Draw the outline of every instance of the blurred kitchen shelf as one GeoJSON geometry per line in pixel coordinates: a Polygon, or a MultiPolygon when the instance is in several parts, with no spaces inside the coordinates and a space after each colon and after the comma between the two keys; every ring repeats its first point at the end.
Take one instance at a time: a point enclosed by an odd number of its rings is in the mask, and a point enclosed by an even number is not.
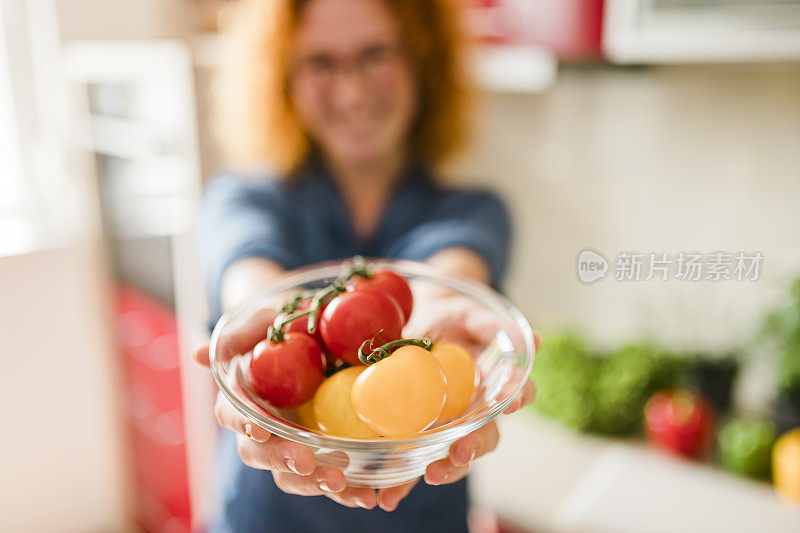
{"type": "MultiPolygon", "coordinates": [[[[472,66],[474,74],[480,87],[488,91],[506,93],[539,93],[551,87],[555,81],[557,70],[557,61],[555,55],[543,47],[532,45],[505,45],[494,44],[480,46],[476,52],[472,66]]],[[[222,49],[222,37],[215,34],[203,34],[195,36],[192,42],[195,65],[201,68],[214,69],[221,65],[225,58],[222,49]]]]}
{"type": "Polygon", "coordinates": [[[188,233],[192,228],[192,217],[196,200],[192,197],[184,195],[161,195],[157,196],[129,198],[103,198],[107,207],[106,224],[107,230],[114,240],[123,241],[136,240],[144,238],[166,237],[188,233]]]}
{"type": "Polygon", "coordinates": [[[64,52],[66,76],[73,89],[77,117],[73,140],[74,147],[92,155],[107,237],[111,239],[129,240],[182,234],[190,230],[194,203],[201,187],[192,60],[191,52],[183,43],[176,41],[82,41],[71,43],[64,52]]]}
{"type": "Polygon", "coordinates": [[[611,532],[620,533],[672,533],[680,531],[724,531],[728,533],[797,533],[800,522],[800,506],[781,501],[769,485],[738,477],[710,466],[670,457],[652,450],[640,441],[608,439],[578,434],[550,420],[527,411],[502,419],[500,447],[477,462],[471,478],[472,497],[481,506],[493,509],[500,517],[524,529],[538,532],[569,533],[611,532]]]}
{"type": "Polygon", "coordinates": [[[769,0],[700,0],[689,2],[677,2],[673,0],[609,0],[604,4],[603,51],[609,60],[616,63],[668,63],[790,61],[800,59],[800,3],[769,0]]]}
{"type": "Polygon", "coordinates": [[[84,145],[85,149],[111,156],[135,159],[166,155],[174,152],[177,143],[172,134],[164,131],[158,126],[142,122],[107,116],[91,116],[91,131],[89,139],[84,139],[84,145]]]}

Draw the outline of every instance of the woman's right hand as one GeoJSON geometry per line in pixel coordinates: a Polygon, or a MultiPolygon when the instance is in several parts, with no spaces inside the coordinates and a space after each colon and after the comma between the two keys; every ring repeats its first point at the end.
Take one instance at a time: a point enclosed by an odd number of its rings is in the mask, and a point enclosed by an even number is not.
{"type": "MultiPolygon", "coordinates": [[[[214,410],[219,425],[237,433],[237,450],[243,463],[253,468],[271,471],[275,482],[279,489],[290,494],[312,496],[323,495],[345,506],[372,509],[378,504],[378,497],[374,489],[348,486],[343,473],[339,468],[317,465],[314,454],[307,446],[284,439],[271,433],[254,423],[237,411],[229,401],[220,393],[217,397],[214,410]]],[[[271,309],[261,309],[240,326],[228,333],[219,343],[220,349],[231,356],[246,353],[267,336],[267,328],[272,322],[276,313],[271,309]]],[[[209,368],[209,344],[205,343],[196,348],[193,355],[196,362],[209,368]]],[[[386,508],[382,497],[381,506],[386,508]]]]}

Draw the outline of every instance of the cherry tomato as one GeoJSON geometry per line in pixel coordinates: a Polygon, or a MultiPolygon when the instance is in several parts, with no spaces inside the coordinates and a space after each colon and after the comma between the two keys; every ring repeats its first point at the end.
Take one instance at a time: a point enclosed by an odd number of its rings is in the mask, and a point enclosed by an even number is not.
{"type": "MultiPolygon", "coordinates": [[[[284,329],[285,332],[290,332],[307,333],[308,321],[308,316],[306,315],[290,322],[284,329]]],[[[327,304],[321,304],[317,314],[317,326],[314,333],[311,335],[324,350],[324,343],[321,334],[319,324],[319,317],[321,317],[327,304]]],[[[310,305],[310,300],[304,300],[298,307],[298,311],[306,311],[310,305]]]]}
{"type": "Polygon", "coordinates": [[[474,361],[467,350],[454,343],[438,342],[433,345],[431,352],[441,365],[446,379],[446,401],[438,420],[444,422],[455,418],[463,413],[471,403],[475,389],[476,374],[474,361]]]}
{"type": "Polygon", "coordinates": [[[351,400],[356,413],[365,425],[380,435],[389,436],[401,436],[425,430],[439,417],[445,404],[446,384],[444,372],[436,357],[426,350],[417,346],[404,346],[397,349],[388,357],[371,365],[358,376],[352,387],[351,400]]]}
{"type": "Polygon", "coordinates": [[[312,399],[307,401],[296,408],[296,410],[300,424],[312,430],[318,430],[320,429],[317,423],[313,410],[313,396],[312,399]]]}
{"type": "Polygon", "coordinates": [[[310,399],[323,379],[324,359],[322,351],[317,343],[309,335],[302,333],[286,333],[281,343],[275,343],[265,339],[255,346],[249,367],[250,379],[253,388],[258,395],[274,406],[280,408],[289,408],[296,407],[310,399]]]}
{"type": "Polygon", "coordinates": [[[656,446],[670,452],[685,456],[694,457],[702,455],[707,449],[710,440],[713,427],[713,411],[700,394],[685,390],[675,390],[655,394],[647,403],[645,410],[645,423],[648,439],[656,446]]]}
{"type": "Polygon", "coordinates": [[[404,316],[404,324],[408,321],[413,309],[413,296],[409,285],[405,278],[391,271],[385,270],[376,272],[371,278],[367,278],[355,277],[354,286],[358,289],[370,289],[385,293],[393,297],[400,306],[404,316]]]}
{"type": "Polygon", "coordinates": [[[404,324],[402,311],[397,303],[391,296],[372,290],[359,289],[341,294],[332,300],[323,313],[320,323],[320,328],[324,342],[329,351],[346,362],[355,365],[361,364],[357,354],[362,343],[374,337],[377,344],[399,338],[404,324]]]}
{"type": "Polygon", "coordinates": [[[353,383],[366,368],[365,366],[353,366],[340,371],[325,380],[314,395],[313,404],[313,414],[316,422],[321,430],[332,435],[349,438],[368,439],[374,439],[380,436],[371,430],[357,417],[351,402],[351,391],[353,383]]]}

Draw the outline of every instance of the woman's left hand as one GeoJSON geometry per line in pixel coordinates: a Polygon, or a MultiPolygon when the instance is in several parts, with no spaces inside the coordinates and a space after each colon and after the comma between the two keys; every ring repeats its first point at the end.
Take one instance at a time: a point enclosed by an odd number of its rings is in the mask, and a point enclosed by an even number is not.
{"type": "MultiPolygon", "coordinates": [[[[499,326],[495,318],[466,298],[451,295],[425,305],[426,312],[416,314],[404,332],[404,336],[418,336],[426,333],[463,346],[469,350],[476,352],[490,343],[499,326]]],[[[425,482],[431,485],[439,485],[457,482],[469,472],[472,461],[494,450],[499,442],[499,433],[496,421],[492,421],[453,443],[450,448],[448,456],[429,464],[424,475],[425,482]]],[[[378,505],[386,511],[394,510],[402,499],[406,497],[419,480],[417,480],[395,487],[383,489],[378,492],[378,505]]],[[[528,379],[519,396],[504,410],[504,414],[510,414],[533,402],[536,393],[534,383],[528,379]]],[[[534,333],[535,350],[538,351],[541,343],[539,333],[534,333]]]]}

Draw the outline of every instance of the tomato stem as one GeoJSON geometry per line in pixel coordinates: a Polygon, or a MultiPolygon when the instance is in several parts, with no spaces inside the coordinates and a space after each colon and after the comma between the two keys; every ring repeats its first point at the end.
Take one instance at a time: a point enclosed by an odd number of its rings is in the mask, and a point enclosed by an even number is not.
{"type": "Polygon", "coordinates": [[[315,290],[306,290],[301,292],[297,295],[291,300],[283,305],[279,311],[279,314],[290,314],[297,310],[301,302],[306,299],[313,297],[316,292],[315,290]]]}
{"type": "Polygon", "coordinates": [[[268,338],[269,342],[276,343],[283,342],[283,337],[282,326],[277,328],[276,328],[274,324],[269,327],[268,332],[268,338]]]}
{"type": "Polygon", "coordinates": [[[282,306],[279,311],[278,317],[268,331],[268,337],[271,342],[279,343],[283,341],[283,329],[285,325],[302,316],[308,316],[307,334],[315,334],[317,325],[319,312],[322,302],[326,297],[343,293],[347,291],[346,285],[352,277],[357,276],[367,279],[371,278],[374,274],[371,268],[367,266],[362,256],[355,256],[350,264],[346,265],[341,274],[334,280],[329,282],[327,286],[316,290],[311,289],[302,291],[282,306]],[[310,298],[311,302],[307,311],[295,314],[301,303],[310,298]],[[281,317],[289,317],[279,319],[281,317]]]}
{"type": "Polygon", "coordinates": [[[283,329],[285,326],[293,321],[310,314],[311,310],[310,309],[305,311],[288,316],[284,315],[278,315],[275,320],[275,321],[268,331],[268,337],[271,342],[278,343],[283,342],[283,329]]]}
{"type": "Polygon", "coordinates": [[[374,337],[363,342],[359,349],[358,356],[360,361],[366,365],[371,365],[391,355],[393,350],[402,346],[414,345],[429,351],[433,347],[433,342],[429,337],[400,339],[386,343],[378,347],[373,348],[374,337]],[[367,345],[369,342],[369,351],[367,351],[367,345]]]}
{"type": "Polygon", "coordinates": [[[307,332],[311,334],[315,333],[320,306],[323,299],[331,295],[337,295],[347,291],[344,282],[340,282],[338,279],[332,282],[331,282],[329,287],[317,291],[312,299],[309,309],[309,316],[307,328],[307,332]]]}
{"type": "Polygon", "coordinates": [[[374,273],[373,269],[367,266],[363,257],[361,256],[355,256],[352,261],[352,262],[347,268],[344,273],[347,277],[347,280],[351,279],[354,275],[365,279],[369,279],[373,277],[374,273]]]}

